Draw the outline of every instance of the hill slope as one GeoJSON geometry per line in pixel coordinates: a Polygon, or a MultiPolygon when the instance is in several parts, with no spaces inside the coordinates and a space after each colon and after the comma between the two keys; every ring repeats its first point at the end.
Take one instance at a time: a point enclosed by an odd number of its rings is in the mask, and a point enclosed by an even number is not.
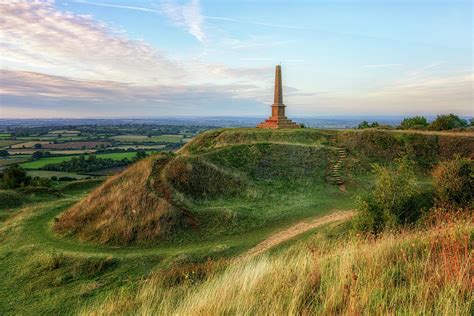
{"type": "Polygon", "coordinates": [[[340,178],[355,190],[363,188],[363,180],[373,162],[389,163],[401,155],[407,155],[415,160],[422,171],[430,167],[434,162],[457,154],[472,156],[474,152],[474,137],[454,135],[430,135],[373,130],[361,131],[334,131],[311,129],[275,130],[245,129],[222,129],[205,132],[189,143],[176,155],[158,155],[139,162],[124,172],[108,181],[57,219],[53,229],[64,235],[75,236],[82,240],[112,245],[143,244],[152,244],[177,241],[181,243],[229,236],[246,235],[253,231],[270,228],[327,212],[337,208],[349,208],[350,194],[341,194],[329,180],[335,169],[340,174],[340,178]],[[342,162],[338,156],[341,149],[347,153],[342,162]]]}

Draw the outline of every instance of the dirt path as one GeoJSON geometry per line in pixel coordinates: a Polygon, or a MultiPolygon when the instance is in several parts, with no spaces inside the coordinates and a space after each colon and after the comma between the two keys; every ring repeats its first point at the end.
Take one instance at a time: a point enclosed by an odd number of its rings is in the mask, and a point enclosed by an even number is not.
{"type": "Polygon", "coordinates": [[[295,237],[307,231],[325,224],[332,222],[348,219],[352,217],[357,213],[354,211],[338,211],[333,213],[326,216],[306,220],[298,223],[282,231],[276,233],[272,235],[242,255],[237,258],[238,260],[247,259],[254,257],[279,244],[295,237]]]}

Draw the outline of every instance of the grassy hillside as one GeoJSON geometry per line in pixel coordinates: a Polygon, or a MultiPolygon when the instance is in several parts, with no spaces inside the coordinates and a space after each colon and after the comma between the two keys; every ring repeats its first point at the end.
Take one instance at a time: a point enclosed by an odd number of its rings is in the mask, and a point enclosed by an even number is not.
{"type": "Polygon", "coordinates": [[[125,292],[79,310],[83,315],[128,314],[192,315],[196,314],[213,315],[231,314],[244,315],[289,314],[334,315],[382,315],[391,314],[414,315],[471,315],[474,300],[470,275],[474,227],[472,214],[459,218],[443,218],[432,225],[399,233],[388,233],[377,239],[365,239],[357,237],[348,237],[346,223],[328,226],[306,237],[291,247],[286,246],[254,260],[232,262],[225,269],[220,262],[209,262],[189,268],[184,267],[158,271],[145,280],[137,292],[125,292]]]}
{"type": "Polygon", "coordinates": [[[469,264],[472,260],[473,219],[471,213],[462,218],[437,218],[434,222],[401,232],[386,233],[378,239],[355,236],[349,232],[350,223],[337,223],[310,230],[250,260],[241,255],[275,234],[304,221],[314,220],[338,210],[350,210],[356,208],[355,197],[367,191],[374,178],[368,170],[372,162],[390,164],[397,155],[412,155],[418,166],[417,180],[427,188],[431,187],[430,165],[455,153],[472,156],[472,135],[419,134],[387,131],[351,131],[226,129],[203,133],[176,154],[155,155],[139,161],[120,174],[105,181],[75,181],[58,188],[59,195],[46,194],[34,196],[26,192],[0,195],[0,199],[11,203],[7,209],[0,209],[0,314],[224,314],[330,314],[407,314],[468,315],[472,307],[472,285],[469,280],[469,264]],[[345,181],[343,188],[333,184],[327,178],[338,158],[338,147],[347,153],[339,167],[345,181]]]}
{"type": "Polygon", "coordinates": [[[149,244],[172,242],[182,243],[234,235],[248,234],[252,231],[276,226],[319,214],[324,210],[350,207],[350,197],[355,191],[341,195],[328,179],[333,167],[338,159],[337,148],[343,148],[347,155],[336,168],[340,178],[345,180],[347,186],[363,190],[372,163],[376,162],[390,164],[395,158],[405,155],[414,160],[423,174],[437,161],[456,154],[471,155],[474,150],[474,137],[459,135],[413,134],[377,130],[355,131],[331,131],[311,129],[275,130],[245,129],[221,129],[204,133],[188,144],[175,156],[154,156],[130,168],[126,172],[111,179],[85,199],[58,218],[54,226],[55,230],[65,236],[75,236],[82,240],[112,245],[149,244]],[[217,222],[219,229],[211,229],[217,222]],[[459,138],[464,146],[458,146],[459,138]],[[270,215],[265,209],[273,210],[270,215]]]}

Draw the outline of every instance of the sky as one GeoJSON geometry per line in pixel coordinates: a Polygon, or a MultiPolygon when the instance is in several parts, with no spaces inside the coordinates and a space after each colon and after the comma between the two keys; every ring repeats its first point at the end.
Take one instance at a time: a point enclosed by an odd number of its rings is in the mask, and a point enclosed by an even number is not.
{"type": "Polygon", "coordinates": [[[473,22],[474,1],[470,0],[336,0],[254,1],[194,0],[134,1],[86,0],[26,1],[0,0],[0,118],[148,117],[165,116],[268,116],[273,96],[274,66],[282,64],[284,99],[288,116],[387,115],[427,115],[449,113],[470,116],[474,115],[473,22]]]}

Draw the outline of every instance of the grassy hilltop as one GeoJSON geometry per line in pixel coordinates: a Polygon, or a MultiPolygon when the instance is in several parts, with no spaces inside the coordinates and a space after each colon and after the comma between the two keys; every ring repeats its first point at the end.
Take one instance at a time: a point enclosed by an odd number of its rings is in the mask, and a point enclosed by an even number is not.
{"type": "Polygon", "coordinates": [[[0,208],[0,314],[59,313],[110,314],[139,312],[145,314],[263,314],[272,311],[278,313],[352,314],[356,313],[469,314],[471,295],[468,275],[473,233],[472,218],[467,214],[446,219],[436,218],[433,223],[399,232],[388,233],[377,239],[365,239],[352,235],[350,222],[340,221],[310,230],[254,258],[237,257],[275,233],[298,223],[339,211],[356,209],[356,196],[368,191],[373,182],[372,163],[391,165],[398,157],[405,156],[414,161],[417,181],[424,189],[431,189],[431,168],[437,163],[457,155],[474,158],[474,134],[370,130],[348,131],[305,129],[285,130],[221,129],[202,133],[176,153],[153,155],[139,161],[123,172],[101,183],[81,181],[59,188],[56,193],[43,192],[21,207],[0,208]],[[333,180],[335,171],[344,184],[338,187],[333,180]]]}

